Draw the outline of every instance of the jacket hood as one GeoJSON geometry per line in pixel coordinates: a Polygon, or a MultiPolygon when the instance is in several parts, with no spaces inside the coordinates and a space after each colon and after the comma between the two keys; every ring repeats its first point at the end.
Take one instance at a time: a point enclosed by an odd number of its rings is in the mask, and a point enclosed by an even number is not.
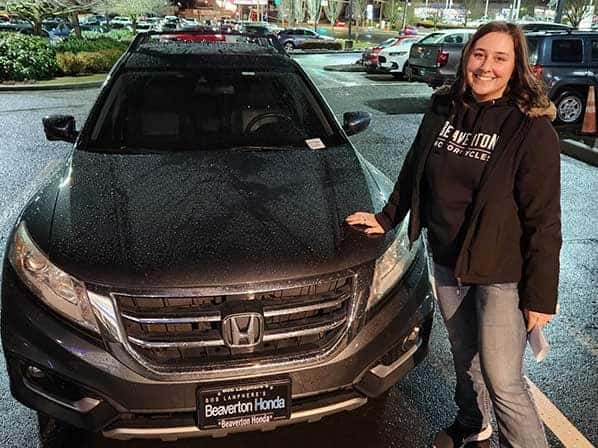
{"type": "Polygon", "coordinates": [[[556,107],[552,101],[547,107],[534,107],[525,113],[531,118],[545,117],[549,119],[550,121],[554,121],[557,115],[556,107]]]}

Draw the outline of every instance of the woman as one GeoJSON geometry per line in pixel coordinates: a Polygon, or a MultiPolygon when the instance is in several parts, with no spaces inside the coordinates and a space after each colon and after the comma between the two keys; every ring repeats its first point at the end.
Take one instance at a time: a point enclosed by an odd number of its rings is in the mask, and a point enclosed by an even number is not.
{"type": "Polygon", "coordinates": [[[384,233],[401,222],[410,209],[409,238],[414,241],[425,226],[433,263],[438,303],[448,331],[457,379],[455,396],[458,412],[454,423],[435,436],[434,447],[488,447],[492,429],[490,425],[490,403],[495,411],[501,447],[535,448],[547,446],[543,427],[523,376],[523,358],[527,332],[550,321],[556,312],[560,248],[561,244],[559,139],[550,123],[556,111],[529,68],[527,47],[521,30],[513,24],[494,22],[479,28],[464,50],[456,79],[450,88],[436,93],[404,163],[394,190],[382,212],[375,214],[357,212],[346,218],[347,224],[364,226],[367,234],[384,233]]]}

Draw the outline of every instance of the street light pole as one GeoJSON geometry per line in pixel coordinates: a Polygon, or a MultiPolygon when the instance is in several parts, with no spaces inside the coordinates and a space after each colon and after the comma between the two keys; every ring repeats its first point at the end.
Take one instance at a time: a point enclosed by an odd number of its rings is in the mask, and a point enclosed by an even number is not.
{"type": "Polygon", "coordinates": [[[561,23],[562,19],[563,11],[565,0],[557,0],[557,4],[555,18],[555,23],[561,23]]]}
{"type": "Polygon", "coordinates": [[[401,30],[404,30],[406,25],[406,14],[407,10],[408,0],[404,0],[404,7],[403,12],[402,25],[401,30]]]}
{"type": "Polygon", "coordinates": [[[349,40],[352,40],[352,29],[353,9],[353,0],[349,0],[348,9],[349,7],[349,23],[348,36],[349,40]]]}

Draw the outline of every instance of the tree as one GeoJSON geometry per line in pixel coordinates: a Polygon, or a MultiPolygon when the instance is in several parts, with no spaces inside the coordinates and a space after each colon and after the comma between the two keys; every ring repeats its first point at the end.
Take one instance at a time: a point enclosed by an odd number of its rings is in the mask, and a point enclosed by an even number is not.
{"type": "Polygon", "coordinates": [[[573,28],[577,28],[582,20],[584,16],[589,5],[588,0],[567,0],[565,3],[565,7],[563,13],[564,17],[568,20],[570,24],[573,28]]]}
{"type": "Polygon", "coordinates": [[[401,17],[402,9],[401,4],[401,0],[390,0],[387,4],[384,13],[386,19],[390,22],[391,26],[396,26],[401,17]]]}
{"type": "Polygon", "coordinates": [[[283,27],[285,26],[284,22],[286,17],[290,23],[291,19],[292,20],[293,13],[292,12],[293,4],[294,0],[280,0],[278,7],[279,14],[281,18],[283,27]]]}
{"type": "Polygon", "coordinates": [[[366,0],[353,0],[352,6],[353,6],[352,14],[353,18],[358,26],[361,26],[364,17],[365,1],[366,0]]]}
{"type": "Polygon", "coordinates": [[[6,0],[6,8],[9,12],[17,14],[22,18],[31,22],[33,27],[33,33],[37,35],[42,35],[42,21],[49,18],[58,16],[69,17],[80,37],[80,29],[78,25],[78,14],[84,12],[89,12],[97,2],[97,0],[6,0]]]}
{"type": "Polygon", "coordinates": [[[306,0],[306,6],[308,18],[310,22],[314,22],[315,23],[319,14],[321,10],[321,0],[306,0]]]}
{"type": "Polygon", "coordinates": [[[462,0],[462,4],[464,9],[464,21],[463,26],[466,27],[469,19],[476,19],[482,17],[484,13],[484,4],[478,0],[462,0]]]}
{"type": "Polygon", "coordinates": [[[69,11],[69,17],[75,31],[75,35],[80,38],[81,36],[81,32],[78,15],[82,13],[87,13],[92,11],[98,4],[100,0],[54,0],[54,1],[63,5],[64,9],[69,11]]]}
{"type": "Polygon", "coordinates": [[[31,22],[33,27],[33,33],[37,35],[42,35],[42,21],[48,18],[64,14],[64,13],[56,3],[56,2],[49,0],[7,0],[6,4],[6,8],[8,12],[19,15],[23,19],[31,22]]]}
{"type": "Polygon", "coordinates": [[[132,23],[133,32],[136,32],[137,21],[140,16],[151,13],[156,14],[162,13],[163,11],[168,5],[167,0],[108,0],[108,9],[117,15],[129,17],[132,23]]]}
{"type": "Polygon", "coordinates": [[[327,4],[323,8],[326,16],[332,25],[332,32],[334,36],[334,26],[340,15],[342,11],[344,4],[343,0],[328,0],[327,4]]]}
{"type": "Polygon", "coordinates": [[[295,25],[299,22],[302,21],[305,15],[304,10],[304,5],[303,0],[290,0],[290,4],[289,21],[295,25]]]}

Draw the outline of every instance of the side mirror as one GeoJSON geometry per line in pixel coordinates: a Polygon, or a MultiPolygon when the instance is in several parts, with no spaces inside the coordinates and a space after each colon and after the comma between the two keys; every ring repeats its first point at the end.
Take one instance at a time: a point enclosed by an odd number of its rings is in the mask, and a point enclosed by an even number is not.
{"type": "Polygon", "coordinates": [[[365,112],[357,111],[359,112],[345,112],[343,115],[343,128],[348,136],[353,135],[363,131],[368,127],[371,121],[371,113],[365,112]]]}
{"type": "Polygon", "coordinates": [[[42,121],[47,140],[54,141],[59,140],[74,143],[78,135],[75,124],[75,119],[73,116],[65,115],[51,115],[43,118],[42,121]]]}

